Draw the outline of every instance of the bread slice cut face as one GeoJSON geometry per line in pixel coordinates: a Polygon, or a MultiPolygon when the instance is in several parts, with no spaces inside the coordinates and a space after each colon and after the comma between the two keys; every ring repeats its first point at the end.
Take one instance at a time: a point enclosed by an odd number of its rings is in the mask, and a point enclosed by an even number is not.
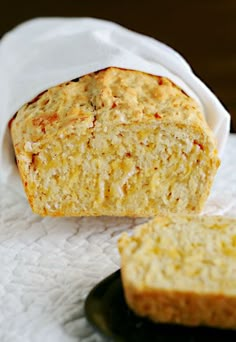
{"type": "Polygon", "coordinates": [[[41,215],[62,216],[113,215],[118,216],[148,216],[171,213],[197,213],[201,211],[208,196],[219,164],[214,138],[197,103],[168,79],[136,71],[113,68],[110,68],[84,76],[75,82],[68,82],[49,89],[21,108],[11,123],[11,133],[20,175],[30,204],[34,212],[41,215]]]}
{"type": "Polygon", "coordinates": [[[236,218],[218,217],[180,216],[174,215],[155,219],[141,226],[137,227],[132,236],[125,233],[120,237],[119,246],[121,257],[121,269],[122,279],[126,300],[131,309],[139,315],[147,317],[156,322],[180,324],[192,326],[205,325],[207,326],[236,329],[236,218]]]}

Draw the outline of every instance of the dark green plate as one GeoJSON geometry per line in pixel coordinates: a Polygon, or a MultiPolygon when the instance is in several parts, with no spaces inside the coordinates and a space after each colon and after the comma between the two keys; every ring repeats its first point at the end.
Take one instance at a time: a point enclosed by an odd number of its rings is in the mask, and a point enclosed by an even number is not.
{"type": "Polygon", "coordinates": [[[161,324],[154,323],[147,319],[136,316],[127,306],[124,297],[120,275],[120,271],[117,271],[95,286],[88,296],[85,303],[85,313],[88,320],[103,336],[113,341],[142,342],[152,342],[156,341],[161,342],[177,341],[186,342],[206,342],[232,341],[236,342],[236,331],[216,329],[203,327],[193,328],[175,325],[161,324]]]}

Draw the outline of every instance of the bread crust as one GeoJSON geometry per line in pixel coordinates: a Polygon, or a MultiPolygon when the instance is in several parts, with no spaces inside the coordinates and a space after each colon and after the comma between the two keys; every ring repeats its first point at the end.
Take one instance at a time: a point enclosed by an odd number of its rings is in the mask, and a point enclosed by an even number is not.
{"type": "MultiPolygon", "coordinates": [[[[188,326],[201,326],[199,325],[214,327],[233,329],[236,329],[236,298],[232,296],[225,296],[225,294],[204,294],[193,292],[183,292],[159,290],[155,291],[139,291],[131,286],[125,286],[125,295],[126,301],[130,308],[138,315],[149,318],[153,321],[159,323],[167,323],[180,324],[188,326]]],[[[125,276],[123,276],[123,283],[126,284],[125,276]]]]}

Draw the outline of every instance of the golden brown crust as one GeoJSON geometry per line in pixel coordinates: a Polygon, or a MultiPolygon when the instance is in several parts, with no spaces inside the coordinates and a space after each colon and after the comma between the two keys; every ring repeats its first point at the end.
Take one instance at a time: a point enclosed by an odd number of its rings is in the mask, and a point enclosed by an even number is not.
{"type": "Polygon", "coordinates": [[[202,325],[214,327],[236,329],[236,297],[230,296],[225,296],[225,294],[200,294],[192,292],[186,292],[166,291],[162,290],[150,292],[138,292],[135,288],[129,287],[125,287],[125,296],[127,303],[132,310],[137,314],[144,317],[147,317],[156,322],[163,323],[167,323],[180,324],[188,326],[197,326],[202,325]]]}
{"type": "Polygon", "coordinates": [[[152,216],[159,213],[178,212],[200,212],[209,193],[214,176],[219,165],[214,139],[196,102],[166,78],[146,74],[142,72],[112,68],[81,77],[78,82],[68,82],[47,90],[20,109],[11,125],[11,132],[20,174],[30,203],[34,212],[43,215],[61,216],[104,215],[129,216],[152,216]]]}
{"type": "Polygon", "coordinates": [[[236,218],[185,216],[159,217],[141,226],[137,227],[133,235],[122,234],[118,244],[121,257],[121,269],[122,281],[126,300],[129,307],[139,315],[147,317],[156,322],[176,323],[193,326],[202,325],[225,328],[236,328],[236,284],[235,269],[236,253],[235,249],[236,243],[236,218]]]}

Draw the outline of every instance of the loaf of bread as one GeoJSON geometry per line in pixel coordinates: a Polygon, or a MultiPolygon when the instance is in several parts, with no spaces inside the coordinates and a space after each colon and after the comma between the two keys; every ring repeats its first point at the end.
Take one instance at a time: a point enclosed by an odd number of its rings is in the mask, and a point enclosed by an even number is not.
{"type": "Polygon", "coordinates": [[[63,216],[112,215],[119,216],[149,216],[172,213],[196,213],[200,212],[208,196],[219,162],[214,138],[197,103],[169,80],[163,77],[159,77],[136,71],[126,70],[111,67],[101,71],[83,76],[79,79],[50,88],[22,107],[12,121],[10,127],[18,168],[28,199],[33,211],[41,215],[63,216]]]}
{"type": "Polygon", "coordinates": [[[132,237],[125,233],[119,238],[119,248],[121,256],[121,271],[124,290],[127,303],[138,315],[149,317],[152,321],[182,324],[192,326],[202,325],[225,328],[236,328],[236,219],[220,217],[176,216],[156,218],[144,225],[137,227],[132,237]]]}

